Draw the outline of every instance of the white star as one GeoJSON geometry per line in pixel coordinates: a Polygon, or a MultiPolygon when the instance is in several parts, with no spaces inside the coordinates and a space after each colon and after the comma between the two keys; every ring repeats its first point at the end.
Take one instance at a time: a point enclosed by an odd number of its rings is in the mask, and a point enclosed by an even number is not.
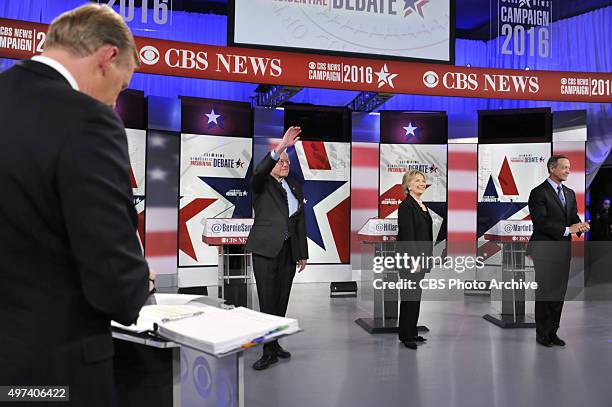
{"type": "Polygon", "coordinates": [[[206,124],[210,124],[211,122],[218,125],[217,119],[222,116],[220,115],[215,113],[214,109],[212,109],[210,114],[205,114],[208,118],[208,123],[206,124]]]}
{"type": "Polygon", "coordinates": [[[164,181],[166,180],[167,172],[158,167],[148,171],[148,175],[149,175],[151,181],[164,181]]]}
{"type": "Polygon", "coordinates": [[[384,64],[384,65],[380,72],[375,72],[378,77],[378,88],[382,87],[384,84],[388,84],[391,88],[395,88],[392,81],[396,76],[397,78],[398,74],[392,74],[390,73],[386,64],[384,64]]]}
{"type": "Polygon", "coordinates": [[[419,128],[411,125],[413,124],[410,121],[409,126],[405,127],[403,127],[406,131],[406,132],[405,136],[412,135],[412,136],[416,136],[415,133],[415,131],[419,128]]]}

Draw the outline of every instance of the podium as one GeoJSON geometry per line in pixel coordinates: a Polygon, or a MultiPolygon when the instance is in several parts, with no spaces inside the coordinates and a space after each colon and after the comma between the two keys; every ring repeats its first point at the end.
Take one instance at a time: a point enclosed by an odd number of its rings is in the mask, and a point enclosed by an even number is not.
{"type": "MultiPolygon", "coordinates": [[[[525,273],[527,269],[526,260],[526,247],[533,230],[532,221],[516,220],[501,221],[484,236],[486,240],[497,242],[501,247],[502,260],[501,264],[502,282],[521,279],[525,280],[525,273]]],[[[501,314],[487,314],[483,316],[484,319],[502,328],[535,328],[535,320],[525,313],[525,288],[517,289],[501,289],[501,314]]]]}
{"type": "MultiPolygon", "coordinates": [[[[165,339],[149,331],[143,332],[135,332],[115,326],[111,327],[115,348],[114,371],[117,394],[117,407],[215,407],[219,406],[238,407],[245,407],[245,378],[244,355],[245,349],[241,348],[221,355],[210,354],[201,350],[165,339]]],[[[178,304],[175,299],[181,295],[155,294],[155,302],[159,304],[178,304]]],[[[205,304],[214,304],[216,300],[206,297],[199,297],[189,302],[190,305],[205,304]]],[[[196,296],[184,296],[188,299],[196,296]]],[[[285,337],[293,333],[274,338],[285,337]]]]}
{"type": "Polygon", "coordinates": [[[204,220],[203,242],[209,245],[218,247],[218,297],[225,299],[227,304],[253,308],[251,289],[252,279],[252,268],[251,255],[245,252],[245,245],[254,220],[250,218],[241,219],[237,218],[208,218],[204,220]]]}
{"type": "MultiPolygon", "coordinates": [[[[399,291],[387,289],[381,290],[374,289],[373,298],[374,306],[372,318],[360,318],[355,321],[358,325],[371,334],[394,333],[398,333],[399,299],[399,291]]],[[[358,234],[362,243],[372,245],[374,249],[374,256],[394,256],[396,252],[397,218],[388,218],[384,219],[376,218],[370,218],[360,230],[358,234]]],[[[379,275],[384,282],[399,281],[399,275],[397,270],[388,270],[379,275]]],[[[424,326],[417,326],[418,332],[426,332],[430,330],[424,326]]]]}

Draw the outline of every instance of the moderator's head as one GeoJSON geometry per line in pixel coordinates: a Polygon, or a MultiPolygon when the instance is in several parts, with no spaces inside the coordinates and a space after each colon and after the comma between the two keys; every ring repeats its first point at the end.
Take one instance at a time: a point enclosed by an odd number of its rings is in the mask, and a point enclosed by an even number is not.
{"type": "Polygon", "coordinates": [[[139,67],[140,63],[134,39],[128,27],[119,14],[106,5],[88,4],[63,13],[54,20],[49,27],[43,55],[53,57],[60,54],[64,60],[59,62],[68,62],[69,69],[77,81],[81,91],[109,106],[114,106],[119,93],[128,86],[134,71],[139,67]]]}

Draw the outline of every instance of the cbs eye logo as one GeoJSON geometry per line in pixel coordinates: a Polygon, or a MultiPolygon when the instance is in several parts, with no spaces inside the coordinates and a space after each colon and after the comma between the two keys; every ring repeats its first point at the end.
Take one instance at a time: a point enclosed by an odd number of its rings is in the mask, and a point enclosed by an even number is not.
{"type": "Polygon", "coordinates": [[[436,72],[432,71],[427,71],[423,76],[423,84],[429,88],[433,88],[437,86],[439,82],[439,78],[436,72]]]}
{"type": "Polygon", "coordinates": [[[153,65],[157,63],[159,61],[160,55],[159,51],[155,47],[148,45],[150,46],[144,46],[140,51],[140,56],[141,62],[147,65],[153,65]]]}

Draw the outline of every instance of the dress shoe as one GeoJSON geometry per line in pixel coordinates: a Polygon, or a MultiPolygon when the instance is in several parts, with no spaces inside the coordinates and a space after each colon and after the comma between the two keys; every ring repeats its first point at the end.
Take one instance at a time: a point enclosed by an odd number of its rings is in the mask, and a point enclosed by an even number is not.
{"type": "Polygon", "coordinates": [[[287,359],[291,357],[291,353],[282,348],[279,344],[275,348],[275,352],[276,356],[283,359],[287,359]]]}
{"type": "Polygon", "coordinates": [[[416,350],[417,348],[417,344],[415,342],[409,341],[402,341],[403,345],[407,348],[416,350]]]}
{"type": "Polygon", "coordinates": [[[427,339],[421,336],[415,336],[413,340],[415,342],[426,342],[427,340],[427,339]]]}
{"type": "Polygon", "coordinates": [[[565,346],[566,344],[566,342],[560,338],[558,337],[556,333],[554,333],[549,336],[550,340],[550,342],[554,345],[561,346],[565,346]]]}
{"type": "Polygon", "coordinates": [[[260,359],[255,362],[252,367],[256,370],[265,370],[271,365],[278,362],[278,359],[276,355],[263,355],[260,359]]]}
{"type": "Polygon", "coordinates": [[[552,347],[553,343],[551,341],[548,337],[541,336],[537,335],[539,336],[536,336],[536,342],[541,345],[547,347],[552,347]]]}

